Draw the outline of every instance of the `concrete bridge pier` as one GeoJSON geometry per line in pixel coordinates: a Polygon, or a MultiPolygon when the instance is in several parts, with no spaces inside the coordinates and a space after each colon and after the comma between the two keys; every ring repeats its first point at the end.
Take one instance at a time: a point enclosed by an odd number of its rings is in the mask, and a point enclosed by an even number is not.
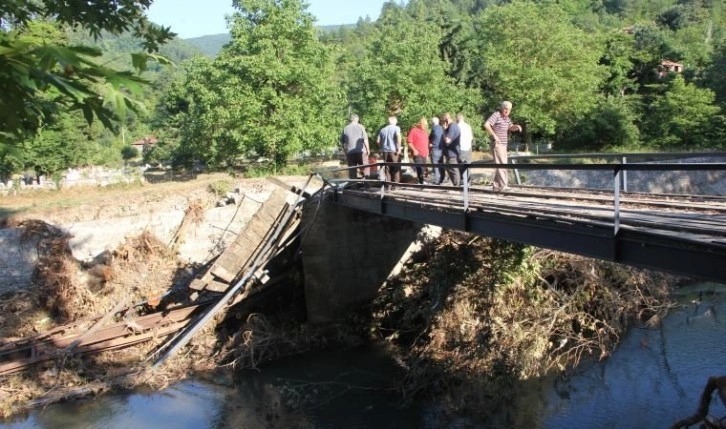
{"type": "Polygon", "coordinates": [[[308,320],[313,323],[323,323],[335,321],[353,309],[370,302],[417,238],[424,225],[373,214],[341,206],[331,201],[331,194],[320,196],[320,201],[307,201],[303,212],[302,227],[306,234],[302,243],[302,256],[305,284],[305,292],[308,320]]]}

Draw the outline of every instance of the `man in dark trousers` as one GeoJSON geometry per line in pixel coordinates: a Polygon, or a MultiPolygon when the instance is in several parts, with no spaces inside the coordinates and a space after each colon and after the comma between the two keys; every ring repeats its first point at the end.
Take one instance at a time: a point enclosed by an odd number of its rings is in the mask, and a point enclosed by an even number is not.
{"type": "Polygon", "coordinates": [[[444,121],[449,124],[445,131],[444,158],[447,165],[446,169],[453,186],[458,186],[461,184],[459,167],[458,167],[460,151],[460,145],[461,131],[459,126],[454,120],[453,122],[450,113],[444,113],[444,121]]]}
{"type": "MultiPolygon", "coordinates": [[[[340,137],[340,142],[346,155],[347,167],[366,166],[368,155],[370,153],[369,146],[368,136],[364,127],[360,124],[358,115],[352,114],[350,118],[350,122],[344,129],[340,137]]],[[[348,172],[350,180],[359,178],[358,174],[360,169],[356,168],[350,168],[348,172]]]]}
{"type": "MultiPolygon", "coordinates": [[[[431,156],[431,160],[433,164],[444,164],[444,159],[443,151],[444,147],[444,128],[440,125],[438,117],[434,116],[432,119],[432,129],[429,135],[429,144],[431,156]]],[[[444,167],[433,167],[434,173],[433,183],[439,185],[444,181],[445,177],[444,167]]]]}
{"type": "Polygon", "coordinates": [[[387,164],[387,180],[394,182],[401,182],[401,168],[399,164],[402,151],[402,143],[401,130],[397,123],[397,119],[394,115],[388,118],[388,125],[382,128],[378,134],[377,142],[383,153],[384,159],[387,164]]]}

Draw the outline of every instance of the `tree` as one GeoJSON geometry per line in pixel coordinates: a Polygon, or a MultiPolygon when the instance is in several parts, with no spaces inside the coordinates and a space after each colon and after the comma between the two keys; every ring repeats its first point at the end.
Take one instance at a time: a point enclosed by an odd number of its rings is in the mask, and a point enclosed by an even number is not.
{"type": "Polygon", "coordinates": [[[705,75],[705,79],[708,86],[710,88],[715,92],[717,102],[722,106],[726,107],[726,76],[723,72],[726,68],[726,39],[716,50],[713,55],[711,64],[706,68],[705,75]]]}
{"type": "Polygon", "coordinates": [[[600,89],[608,72],[599,62],[603,50],[598,38],[581,30],[569,22],[569,17],[556,3],[548,2],[538,4],[518,1],[508,5],[487,8],[477,24],[480,48],[477,56],[481,87],[491,109],[495,108],[501,100],[513,100],[515,116],[524,120],[527,124],[528,131],[543,135],[554,135],[559,126],[567,128],[577,121],[597,103],[600,89]]]}
{"type": "Polygon", "coordinates": [[[402,128],[410,126],[423,117],[439,114],[445,110],[473,113],[479,109],[480,101],[477,92],[458,84],[448,75],[449,65],[440,58],[437,48],[441,40],[441,31],[431,23],[418,21],[408,15],[403,8],[388,6],[377,23],[378,36],[367,48],[365,56],[357,67],[350,69],[347,81],[349,102],[352,108],[370,123],[381,127],[389,114],[397,115],[402,128]]]}
{"type": "Polygon", "coordinates": [[[611,96],[618,96],[622,97],[637,92],[638,88],[637,84],[631,75],[634,65],[632,59],[634,52],[634,48],[632,38],[619,30],[608,35],[604,53],[600,61],[603,66],[607,68],[609,75],[604,83],[603,90],[606,95],[611,96]]]}
{"type": "Polygon", "coordinates": [[[181,140],[177,153],[187,160],[196,159],[215,165],[222,166],[234,164],[239,158],[253,156],[271,158],[277,166],[284,165],[290,156],[306,150],[317,151],[337,144],[339,117],[342,101],[342,94],[336,83],[333,57],[329,48],[322,44],[304,3],[299,0],[239,0],[232,2],[237,11],[230,20],[232,39],[212,63],[197,59],[189,66],[186,85],[188,120],[180,134],[181,140]]]}
{"type": "MultiPolygon", "coordinates": [[[[116,35],[128,30],[142,40],[142,47],[148,52],[154,52],[160,45],[174,36],[170,29],[157,26],[147,20],[144,13],[153,0],[78,1],[60,2],[53,0],[7,0],[0,3],[0,121],[0,144],[15,143],[38,129],[48,115],[59,109],[79,109],[88,121],[98,118],[109,127],[117,118],[123,118],[127,109],[137,109],[140,105],[128,95],[127,91],[139,90],[144,81],[129,72],[119,72],[94,62],[101,54],[99,49],[69,44],[65,41],[42,36],[47,27],[33,27],[40,21],[87,30],[93,37],[99,37],[103,30],[116,35]]],[[[138,53],[133,56],[133,65],[143,71],[149,58],[164,60],[156,55],[138,53]]]]}
{"type": "Polygon", "coordinates": [[[584,151],[594,151],[598,152],[618,149],[635,148],[639,143],[639,130],[635,124],[636,118],[623,97],[610,97],[605,99],[586,115],[557,141],[556,146],[557,151],[573,152],[584,151]]]}
{"type": "Polygon", "coordinates": [[[664,149],[679,147],[686,147],[691,149],[708,148],[720,143],[710,141],[709,136],[718,134],[717,130],[712,130],[712,126],[717,123],[712,117],[721,116],[721,109],[714,102],[715,97],[713,91],[696,87],[695,85],[688,83],[678,74],[671,82],[668,90],[663,96],[656,99],[645,116],[646,120],[644,133],[652,144],[664,149]]]}
{"type": "Polygon", "coordinates": [[[121,149],[121,155],[124,161],[127,161],[132,160],[138,157],[139,155],[139,151],[136,147],[132,146],[128,145],[130,146],[126,146],[121,149]]]}

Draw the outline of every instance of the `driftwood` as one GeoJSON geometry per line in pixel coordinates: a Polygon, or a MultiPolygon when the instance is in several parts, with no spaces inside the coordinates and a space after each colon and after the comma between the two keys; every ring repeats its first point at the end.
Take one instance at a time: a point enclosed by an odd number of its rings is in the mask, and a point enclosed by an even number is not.
{"type": "Polygon", "coordinates": [[[686,428],[703,420],[707,417],[711,400],[712,394],[715,390],[718,390],[719,397],[726,407],[726,376],[721,376],[719,377],[710,377],[701,396],[699,408],[695,414],[679,421],[674,424],[670,429],[675,429],[686,428]]]}

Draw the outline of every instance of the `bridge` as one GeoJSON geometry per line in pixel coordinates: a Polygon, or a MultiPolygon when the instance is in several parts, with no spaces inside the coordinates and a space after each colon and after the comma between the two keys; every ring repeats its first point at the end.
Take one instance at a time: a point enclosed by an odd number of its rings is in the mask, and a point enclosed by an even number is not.
{"type": "MultiPolygon", "coordinates": [[[[392,183],[380,180],[354,180],[335,178],[348,173],[344,170],[316,173],[325,185],[307,192],[311,180],[301,189],[281,184],[238,235],[232,245],[190,283],[189,295],[177,302],[174,294],[151,297],[141,305],[148,306],[148,314],[136,314],[137,305],[124,298],[107,315],[98,315],[25,338],[11,338],[0,341],[0,375],[6,375],[71,354],[89,354],[121,348],[162,337],[166,340],[148,357],[155,360],[154,369],[187,344],[210,320],[226,316],[238,303],[299,277],[298,269],[287,269],[289,262],[301,257],[308,321],[315,322],[333,321],[376,296],[378,289],[413,251],[425,225],[433,225],[665,272],[726,283],[726,190],[722,184],[726,163],[702,161],[726,158],[726,154],[699,156],[699,162],[672,162],[673,153],[648,158],[671,157],[665,162],[626,162],[624,155],[614,163],[550,163],[558,157],[513,157],[511,166],[517,184],[503,192],[494,192],[476,180],[459,187],[392,183]],[[536,172],[552,175],[563,170],[597,173],[609,189],[534,185],[536,172]],[[700,175],[699,181],[716,192],[704,192],[683,177],[693,178],[700,175]],[[678,193],[678,185],[690,191],[678,193]]],[[[490,176],[493,163],[466,164],[465,177],[490,176]]]]}
{"type": "MultiPolygon", "coordinates": [[[[502,192],[493,192],[490,187],[465,182],[461,187],[390,183],[379,180],[354,180],[323,177],[331,187],[331,201],[341,206],[377,215],[467,232],[634,266],[668,272],[699,279],[726,282],[726,197],[722,195],[690,195],[686,193],[629,191],[634,188],[633,178],[640,174],[640,189],[674,189],[673,183],[641,183],[649,177],[664,181],[678,181],[678,177],[702,176],[702,181],[717,187],[726,167],[726,163],[713,161],[726,158],[722,153],[690,154],[627,154],[613,155],[591,154],[580,155],[577,163],[559,163],[574,155],[557,155],[512,157],[510,167],[517,184],[502,192]],[[534,186],[522,183],[522,176],[545,172],[552,174],[559,171],[592,172],[609,181],[609,189],[590,189],[534,186]],[[686,157],[699,162],[683,162],[686,157]]],[[[466,174],[473,177],[490,175],[496,165],[489,163],[475,163],[467,165],[466,174]]],[[[692,183],[681,180],[689,187],[694,188],[692,183]]],[[[400,164],[411,168],[415,164],[400,164]]]]}

